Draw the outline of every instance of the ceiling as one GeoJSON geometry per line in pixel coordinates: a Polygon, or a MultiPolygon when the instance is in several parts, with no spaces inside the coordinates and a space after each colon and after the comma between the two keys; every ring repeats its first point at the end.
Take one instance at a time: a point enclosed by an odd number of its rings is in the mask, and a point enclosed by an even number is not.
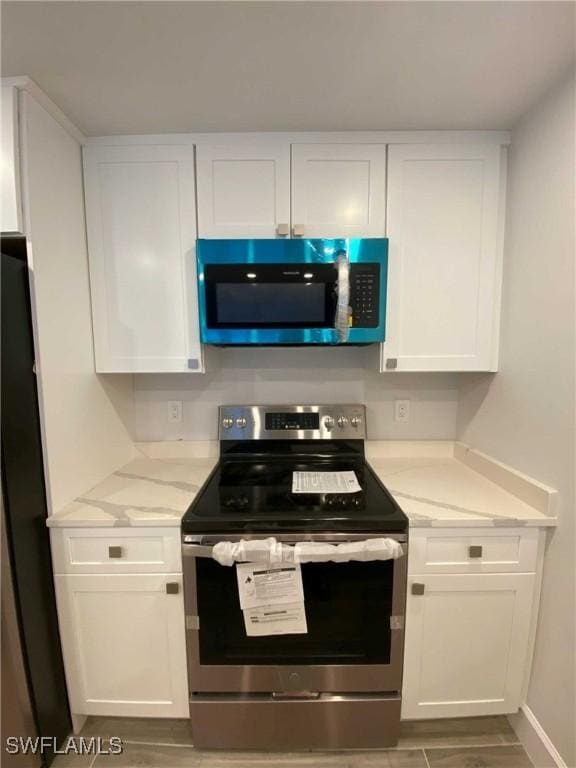
{"type": "Polygon", "coordinates": [[[119,2],[2,2],[2,75],[30,75],[86,135],[207,131],[234,131],[406,129],[508,129],[574,65],[576,4],[570,2],[119,2]]]}

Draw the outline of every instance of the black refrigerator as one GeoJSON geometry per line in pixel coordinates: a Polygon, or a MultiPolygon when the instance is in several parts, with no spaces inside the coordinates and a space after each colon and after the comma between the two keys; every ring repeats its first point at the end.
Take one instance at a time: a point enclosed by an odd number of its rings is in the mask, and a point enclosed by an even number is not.
{"type": "MultiPolygon", "coordinates": [[[[3,538],[8,551],[10,579],[3,580],[2,611],[5,620],[5,585],[9,580],[15,610],[10,612],[11,619],[2,623],[2,640],[16,637],[20,639],[23,676],[27,689],[30,714],[26,722],[35,728],[35,734],[8,733],[10,726],[5,717],[21,704],[14,691],[3,691],[2,723],[2,765],[7,758],[4,739],[8,736],[35,735],[53,738],[60,747],[72,730],[65,681],[56,609],[49,536],[46,524],[47,509],[36,376],[26,244],[24,236],[1,234],[1,436],[2,514],[3,538]]],[[[49,749],[42,757],[44,766],[49,766],[55,757],[49,749]]],[[[2,665],[11,663],[3,654],[2,665]]],[[[14,765],[27,764],[14,760],[14,765]]]]}

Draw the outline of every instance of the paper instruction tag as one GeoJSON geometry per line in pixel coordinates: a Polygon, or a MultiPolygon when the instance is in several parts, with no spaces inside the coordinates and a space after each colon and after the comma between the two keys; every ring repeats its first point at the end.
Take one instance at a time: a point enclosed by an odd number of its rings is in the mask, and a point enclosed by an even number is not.
{"type": "Polygon", "coordinates": [[[301,568],[299,564],[286,564],[275,567],[250,563],[241,563],[236,566],[240,605],[243,610],[264,606],[274,606],[293,603],[303,602],[304,598],[301,568]]]}
{"type": "Polygon", "coordinates": [[[297,471],[293,472],[292,485],[292,493],[296,494],[301,493],[336,493],[343,494],[360,492],[362,489],[353,470],[348,471],[326,472],[297,471]]]}
{"type": "Polygon", "coordinates": [[[251,608],[243,611],[246,631],[247,636],[257,636],[291,634],[307,634],[306,616],[303,601],[292,604],[269,605],[251,608]]]}

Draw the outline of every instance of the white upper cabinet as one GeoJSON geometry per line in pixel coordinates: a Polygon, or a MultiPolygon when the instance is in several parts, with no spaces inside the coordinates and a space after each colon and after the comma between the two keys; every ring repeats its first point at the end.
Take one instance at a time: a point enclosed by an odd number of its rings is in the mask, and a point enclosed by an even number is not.
{"type": "Polygon", "coordinates": [[[198,212],[199,238],[268,238],[289,234],[290,222],[290,144],[261,143],[253,145],[243,144],[201,145],[197,147],[198,212]]]}
{"type": "Polygon", "coordinates": [[[96,372],[151,372],[202,371],[202,357],[199,337],[195,250],[196,236],[194,150],[193,146],[93,146],[84,149],[85,187],[96,366],[96,372]]]}
{"type": "Polygon", "coordinates": [[[2,168],[0,189],[1,193],[0,200],[0,232],[23,232],[22,211],[20,192],[19,173],[18,113],[18,88],[11,86],[3,85],[1,89],[1,158],[2,168]]]}
{"type": "Polygon", "coordinates": [[[382,365],[383,370],[422,371],[470,371],[495,370],[497,365],[502,243],[503,151],[499,145],[402,144],[388,146],[387,234],[389,241],[389,270],[386,341],[383,346],[382,365]]]}
{"type": "Polygon", "coordinates": [[[293,236],[316,237],[381,237],[385,235],[386,163],[386,146],[366,144],[293,144],[292,149],[292,218],[293,236]]]}
{"type": "Polygon", "coordinates": [[[131,141],[113,146],[96,142],[85,149],[84,163],[96,364],[97,372],[166,372],[204,370],[199,339],[195,238],[354,237],[387,237],[389,241],[386,338],[379,351],[381,371],[493,371],[497,369],[502,262],[506,151],[493,137],[458,143],[383,143],[342,142],[327,133],[325,144],[316,137],[267,135],[198,137],[198,144],[150,144],[131,141]]]}

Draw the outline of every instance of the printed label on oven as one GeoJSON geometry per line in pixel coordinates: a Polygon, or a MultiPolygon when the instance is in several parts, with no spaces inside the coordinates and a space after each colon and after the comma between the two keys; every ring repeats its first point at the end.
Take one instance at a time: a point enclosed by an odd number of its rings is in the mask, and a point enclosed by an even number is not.
{"type": "Polygon", "coordinates": [[[243,563],[236,566],[240,603],[242,610],[265,606],[274,606],[302,602],[304,598],[301,569],[300,565],[285,565],[273,567],[251,563],[243,563]]]}
{"type": "Polygon", "coordinates": [[[294,471],[292,477],[292,494],[313,494],[336,493],[341,494],[356,493],[362,490],[354,471],[340,471],[336,472],[320,471],[315,472],[309,471],[294,471]]]}
{"type": "Polygon", "coordinates": [[[247,636],[257,636],[291,634],[307,634],[306,616],[303,601],[294,604],[272,605],[262,606],[244,610],[245,627],[247,636]]]}

